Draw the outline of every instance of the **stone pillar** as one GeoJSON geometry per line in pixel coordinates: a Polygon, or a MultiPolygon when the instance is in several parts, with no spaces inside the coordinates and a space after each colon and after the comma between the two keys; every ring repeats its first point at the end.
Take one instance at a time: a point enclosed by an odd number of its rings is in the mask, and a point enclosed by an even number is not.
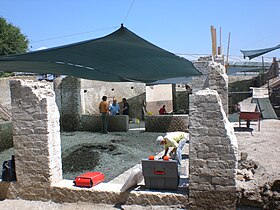
{"type": "Polygon", "coordinates": [[[196,67],[195,68],[199,70],[202,74],[201,76],[192,77],[191,88],[192,88],[192,92],[194,93],[200,90],[204,89],[208,87],[208,66],[210,61],[206,60],[198,61],[196,61],[192,64],[196,67]]]}
{"type": "Polygon", "coordinates": [[[195,77],[192,78],[191,86],[192,86],[193,93],[197,92],[197,91],[209,88],[218,92],[222,101],[224,110],[227,116],[228,114],[228,77],[226,73],[226,69],[225,68],[221,63],[223,63],[223,57],[216,57],[215,62],[210,61],[212,60],[211,56],[209,57],[203,57],[201,58],[197,61],[193,63],[194,65],[203,75],[195,77]]]}
{"type": "Polygon", "coordinates": [[[81,86],[81,79],[79,78],[71,77],[67,77],[62,80],[61,88],[62,86],[61,93],[62,97],[61,98],[61,122],[62,130],[67,131],[75,131],[79,130],[81,114],[82,113],[81,102],[81,92],[80,94],[81,86]]]}
{"type": "Polygon", "coordinates": [[[208,80],[209,84],[209,88],[217,91],[222,101],[224,112],[225,110],[226,115],[228,115],[228,77],[225,71],[226,71],[225,67],[221,64],[217,63],[210,63],[208,67],[209,71],[208,80]]]}
{"type": "Polygon", "coordinates": [[[11,91],[12,109],[13,137],[17,180],[16,184],[17,196],[22,199],[33,200],[51,200],[51,186],[56,183],[62,180],[61,144],[60,136],[59,113],[55,101],[55,95],[48,84],[44,83],[30,81],[16,80],[11,80],[10,85],[11,91]]]}
{"type": "Polygon", "coordinates": [[[217,91],[206,89],[193,94],[191,100],[190,127],[190,148],[189,155],[190,159],[189,190],[189,199],[191,209],[236,209],[235,205],[236,199],[236,187],[237,153],[237,140],[235,136],[233,127],[228,120],[223,109],[222,103],[217,91]]]}

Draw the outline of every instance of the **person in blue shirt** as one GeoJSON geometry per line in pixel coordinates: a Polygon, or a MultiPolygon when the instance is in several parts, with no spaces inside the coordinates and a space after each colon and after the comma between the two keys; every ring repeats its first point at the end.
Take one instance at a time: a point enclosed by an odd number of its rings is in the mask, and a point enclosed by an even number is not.
{"type": "Polygon", "coordinates": [[[109,109],[111,117],[112,116],[119,115],[120,113],[120,108],[119,104],[118,104],[116,99],[113,99],[113,103],[111,105],[110,103],[109,109]]]}

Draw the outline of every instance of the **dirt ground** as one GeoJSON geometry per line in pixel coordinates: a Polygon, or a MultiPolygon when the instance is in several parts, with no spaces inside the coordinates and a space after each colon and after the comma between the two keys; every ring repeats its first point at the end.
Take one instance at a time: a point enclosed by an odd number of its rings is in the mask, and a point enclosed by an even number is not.
{"type": "MultiPolygon", "coordinates": [[[[275,180],[280,180],[280,160],[279,156],[280,148],[280,120],[261,120],[261,130],[258,131],[256,122],[251,123],[250,129],[247,129],[245,124],[242,124],[242,129],[238,128],[238,123],[232,123],[236,129],[235,134],[238,140],[239,158],[242,154],[243,161],[239,162],[239,180],[237,184],[240,194],[239,202],[244,205],[261,207],[261,202],[270,202],[260,200],[266,186],[271,192],[275,194],[275,186],[273,187],[273,183],[278,182],[275,180]],[[241,173],[243,168],[252,173],[248,174],[241,173]]],[[[159,152],[162,148],[156,145],[154,141],[156,137],[163,133],[150,133],[137,130],[132,130],[128,132],[115,132],[108,135],[104,134],[85,132],[63,133],[61,135],[63,159],[71,154],[75,154],[77,147],[93,151],[98,154],[93,157],[98,157],[98,164],[93,170],[104,172],[108,182],[116,176],[134,165],[140,163],[141,158],[146,158],[159,152]]],[[[170,207],[162,206],[154,207],[126,206],[118,207],[110,205],[72,204],[61,204],[41,202],[21,201],[4,200],[6,201],[0,201],[0,209],[22,209],[20,210],[30,209],[83,209],[170,209],[170,207]]],[[[69,172],[64,174],[64,178],[71,178],[80,173],[80,171],[70,167],[69,172]]],[[[0,153],[0,161],[9,158],[12,149],[0,153]]]]}
{"type": "MultiPolygon", "coordinates": [[[[236,177],[240,180],[237,183],[239,194],[239,201],[242,205],[258,207],[260,209],[280,209],[280,156],[279,158],[280,150],[280,120],[261,120],[260,132],[257,128],[257,123],[251,123],[250,129],[238,129],[235,133],[238,140],[239,157],[244,156],[244,161],[239,161],[239,173],[246,168],[249,169],[245,173],[245,180],[239,177],[241,173],[236,177]]],[[[238,123],[235,123],[235,127],[238,128],[238,123]]],[[[241,127],[246,127],[245,122],[241,127]]]]}
{"type": "Polygon", "coordinates": [[[255,161],[258,167],[255,171],[254,179],[249,182],[243,182],[244,186],[257,185],[263,185],[268,182],[272,182],[277,179],[280,180],[280,156],[279,158],[280,150],[280,120],[261,120],[261,126],[260,131],[257,131],[257,127],[256,122],[252,127],[255,129],[251,132],[247,131],[241,132],[234,132],[238,140],[239,153],[243,152],[248,154],[247,160],[251,160],[255,161]]]}

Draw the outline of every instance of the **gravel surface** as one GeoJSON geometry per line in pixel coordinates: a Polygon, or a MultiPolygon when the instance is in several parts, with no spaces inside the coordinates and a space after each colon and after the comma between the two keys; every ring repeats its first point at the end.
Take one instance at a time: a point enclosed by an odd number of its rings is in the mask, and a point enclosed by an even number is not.
{"type": "Polygon", "coordinates": [[[156,154],[163,149],[155,144],[155,140],[159,133],[153,133],[134,131],[127,132],[112,132],[108,134],[85,132],[61,133],[62,149],[63,177],[66,179],[73,179],[78,175],[86,171],[99,171],[105,174],[106,179],[105,182],[108,182],[130,168],[137,164],[141,163],[141,159],[142,159],[156,154]]]}
{"type": "MultiPolygon", "coordinates": [[[[107,134],[88,132],[61,132],[61,139],[62,160],[63,168],[63,179],[73,179],[82,173],[89,171],[99,171],[105,174],[105,182],[108,182],[130,168],[140,163],[142,158],[147,158],[151,155],[155,155],[163,149],[159,146],[155,144],[155,140],[158,135],[163,135],[163,133],[144,132],[135,126],[137,124],[131,124],[132,129],[127,132],[111,132],[107,134]]],[[[13,148],[0,152],[0,163],[11,158],[11,155],[14,153],[13,148]]]]}

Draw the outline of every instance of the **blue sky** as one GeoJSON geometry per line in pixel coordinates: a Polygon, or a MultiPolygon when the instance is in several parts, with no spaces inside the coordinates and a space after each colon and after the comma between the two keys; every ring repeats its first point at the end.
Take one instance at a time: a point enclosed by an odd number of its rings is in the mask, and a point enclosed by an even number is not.
{"type": "MultiPolygon", "coordinates": [[[[230,55],[242,56],[241,50],[273,47],[280,44],[280,29],[279,25],[280,15],[280,0],[133,0],[81,0],[77,1],[65,0],[50,0],[46,1],[30,0],[0,0],[0,16],[4,17],[7,21],[20,28],[22,32],[28,37],[33,50],[44,47],[50,48],[80,41],[102,37],[114,31],[121,26],[121,22],[126,27],[138,35],[162,48],[174,53],[185,54],[211,54],[212,49],[210,27],[212,24],[217,30],[217,38],[218,44],[220,35],[219,31],[221,26],[222,32],[222,45],[224,53],[226,53],[228,38],[228,34],[231,33],[230,48],[230,55]]],[[[280,49],[265,55],[267,57],[275,56],[280,58],[280,49]]]]}

